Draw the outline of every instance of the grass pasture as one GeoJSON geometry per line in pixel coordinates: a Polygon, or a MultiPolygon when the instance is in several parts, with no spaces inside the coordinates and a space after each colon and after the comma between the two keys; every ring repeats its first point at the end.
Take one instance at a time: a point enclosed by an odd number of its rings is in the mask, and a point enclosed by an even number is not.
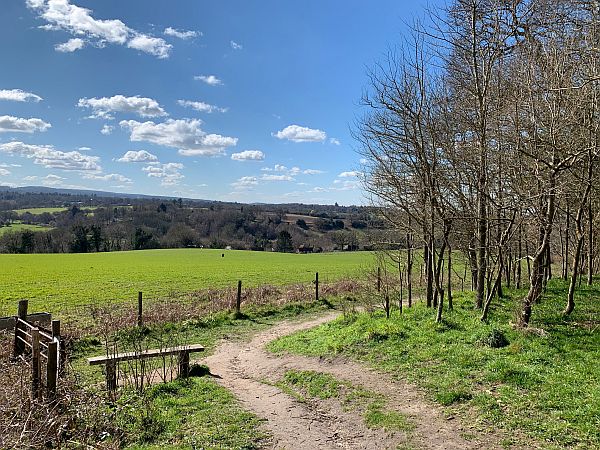
{"type": "MultiPolygon", "coordinates": [[[[38,215],[46,213],[52,214],[66,211],[70,208],[64,207],[39,207],[37,208],[25,208],[13,210],[16,213],[20,215],[27,213],[34,215],[38,215]]],[[[78,206],[79,209],[84,210],[92,210],[97,209],[97,207],[83,206],[78,206]]]]}
{"type": "Polygon", "coordinates": [[[0,227],[0,235],[11,232],[20,232],[28,230],[35,232],[44,231],[42,232],[49,231],[53,228],[40,225],[26,224],[15,222],[8,226],[0,227]]]}
{"type": "Polygon", "coordinates": [[[172,249],[123,252],[80,254],[54,254],[0,255],[0,315],[13,314],[19,299],[30,299],[30,311],[61,312],[70,307],[110,302],[136,301],[138,291],[143,291],[146,298],[158,298],[171,297],[202,289],[235,286],[238,280],[242,280],[245,286],[257,286],[265,284],[282,285],[311,282],[318,271],[321,282],[333,281],[343,278],[360,276],[372,262],[372,255],[368,252],[331,253],[313,254],[292,254],[227,250],[195,249],[172,249]]]}

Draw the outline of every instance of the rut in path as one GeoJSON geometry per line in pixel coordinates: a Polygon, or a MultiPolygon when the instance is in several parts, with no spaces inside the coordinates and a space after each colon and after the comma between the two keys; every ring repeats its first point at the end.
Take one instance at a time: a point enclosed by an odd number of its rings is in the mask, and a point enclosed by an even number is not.
{"type": "Polygon", "coordinates": [[[232,392],[242,402],[243,406],[265,420],[265,428],[273,437],[266,447],[280,449],[337,449],[344,448],[371,449],[396,448],[402,444],[408,444],[410,448],[429,449],[486,449],[499,448],[488,434],[467,440],[461,436],[464,431],[475,434],[472,430],[463,428],[458,420],[446,420],[438,407],[425,400],[420,392],[413,385],[393,380],[388,375],[377,373],[358,363],[339,359],[327,360],[292,355],[280,356],[267,353],[264,348],[267,343],[279,337],[322,324],[337,317],[340,313],[331,313],[317,319],[301,322],[284,322],[257,334],[248,342],[225,342],[218,346],[214,354],[204,360],[213,374],[222,377],[217,381],[232,392]],[[337,400],[300,402],[269,383],[280,381],[286,371],[291,369],[323,372],[381,394],[387,398],[386,408],[404,414],[417,427],[409,434],[402,432],[389,433],[379,429],[368,429],[360,413],[344,410],[337,400]]]}

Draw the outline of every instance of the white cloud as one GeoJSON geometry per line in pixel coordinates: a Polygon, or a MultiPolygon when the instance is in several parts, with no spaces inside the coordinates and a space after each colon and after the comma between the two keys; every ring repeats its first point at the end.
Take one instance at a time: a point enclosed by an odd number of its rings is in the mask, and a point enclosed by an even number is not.
{"type": "Polygon", "coordinates": [[[334,145],[339,146],[341,145],[341,142],[336,138],[331,138],[330,137],[329,142],[334,145]]]}
{"type": "Polygon", "coordinates": [[[116,95],[112,97],[92,98],[83,98],[79,99],[77,106],[81,108],[90,108],[92,111],[92,118],[96,118],[113,119],[112,113],[116,112],[136,114],[142,117],[160,117],[168,115],[155,99],[137,96],[127,97],[120,95],[116,95]]]}
{"type": "Polygon", "coordinates": [[[334,187],[330,188],[333,190],[340,191],[345,191],[358,189],[360,186],[358,182],[357,181],[343,180],[334,180],[334,185],[338,187],[334,187]]]}
{"type": "Polygon", "coordinates": [[[262,180],[269,181],[294,181],[293,177],[289,175],[280,175],[268,174],[264,174],[261,178],[262,180]]]}
{"type": "Polygon", "coordinates": [[[200,75],[193,78],[196,80],[201,81],[209,85],[214,86],[221,85],[224,83],[220,79],[213,75],[200,75]]]}
{"type": "Polygon", "coordinates": [[[128,163],[141,162],[147,163],[152,162],[157,162],[158,160],[157,156],[148,152],[145,150],[141,150],[139,151],[127,151],[122,157],[117,160],[119,162],[124,162],[128,163]]]}
{"type": "Polygon", "coordinates": [[[193,101],[187,100],[178,100],[177,102],[180,106],[185,107],[189,107],[197,111],[211,113],[216,111],[217,112],[225,113],[227,110],[227,108],[223,108],[208,104],[204,102],[193,101]]]}
{"type": "Polygon", "coordinates": [[[243,161],[251,160],[258,161],[264,160],[265,156],[263,152],[258,150],[247,150],[238,153],[234,153],[230,156],[232,160],[243,161]]]}
{"type": "Polygon", "coordinates": [[[92,40],[97,47],[104,47],[106,43],[118,45],[126,45],[131,48],[137,49],[161,58],[167,58],[172,47],[162,39],[143,34],[129,27],[122,21],[117,19],[105,20],[93,18],[91,10],[71,4],[69,0],[26,0],[27,6],[38,14],[40,18],[48,23],[40,28],[50,31],[64,30],[83,42],[92,40]]]}
{"type": "Polygon", "coordinates": [[[127,47],[142,51],[158,57],[160,59],[168,58],[173,45],[171,45],[166,43],[163,39],[150,36],[141,33],[136,35],[127,43],[127,47]]]}
{"type": "Polygon", "coordinates": [[[314,169],[302,169],[296,166],[292,167],[293,168],[288,168],[284,165],[276,164],[273,168],[267,167],[262,168],[261,170],[267,172],[275,172],[286,173],[293,176],[300,175],[298,174],[311,175],[321,174],[325,171],[314,169]]]}
{"type": "Polygon", "coordinates": [[[177,185],[185,176],[179,172],[184,168],[184,165],[180,163],[168,163],[164,164],[158,163],[153,163],[141,169],[146,172],[148,177],[160,179],[163,186],[170,186],[177,185]]]}
{"type": "Polygon", "coordinates": [[[132,184],[133,182],[131,179],[119,174],[114,173],[110,174],[99,174],[89,173],[83,175],[83,178],[88,179],[101,181],[112,182],[118,182],[128,184],[132,184]]]}
{"type": "Polygon", "coordinates": [[[32,93],[24,91],[20,89],[12,89],[8,90],[0,90],[0,100],[14,101],[21,102],[31,101],[38,102],[42,100],[42,97],[32,93]]]}
{"type": "Polygon", "coordinates": [[[71,38],[67,42],[60,44],[55,45],[55,50],[59,52],[67,53],[71,53],[81,49],[85,46],[85,41],[79,38],[71,38]]]}
{"type": "Polygon", "coordinates": [[[313,129],[296,125],[291,125],[274,134],[273,135],[279,139],[284,139],[289,140],[295,142],[323,142],[327,136],[325,132],[317,129],[313,129]]]}
{"type": "Polygon", "coordinates": [[[243,48],[244,47],[240,44],[235,42],[236,41],[231,40],[230,43],[231,48],[235,50],[242,50],[243,48]]]}
{"type": "Polygon", "coordinates": [[[231,184],[232,187],[236,190],[249,189],[257,185],[258,185],[258,180],[256,177],[250,176],[246,176],[240,178],[231,184]]]}
{"type": "Polygon", "coordinates": [[[110,125],[106,124],[105,124],[100,131],[100,133],[104,135],[109,135],[113,133],[114,127],[110,125]]]}
{"type": "Polygon", "coordinates": [[[0,176],[7,176],[11,174],[12,173],[8,170],[3,168],[0,168],[0,176]]]}
{"type": "Polygon", "coordinates": [[[81,151],[88,151],[93,150],[89,147],[85,147],[86,146],[82,147],[79,147],[78,150],[81,151]]]}
{"type": "Polygon", "coordinates": [[[6,116],[0,116],[0,133],[5,132],[9,132],[32,133],[38,131],[43,132],[52,127],[50,124],[38,118],[31,118],[27,119],[4,115],[6,116]]]}
{"type": "Polygon", "coordinates": [[[31,145],[16,141],[0,144],[0,152],[32,159],[35,164],[41,165],[47,168],[53,168],[65,170],[88,171],[102,171],[99,163],[100,157],[85,155],[77,151],[65,152],[57,150],[51,145],[31,145]]]}
{"type": "Polygon", "coordinates": [[[177,148],[180,154],[186,156],[216,156],[224,154],[226,148],[237,145],[238,138],[227,137],[216,134],[208,134],[201,130],[202,121],[198,119],[186,119],[178,120],[170,119],[165,122],[157,124],[151,121],[141,123],[133,120],[120,122],[121,127],[130,130],[130,140],[134,142],[144,141],[159,145],[175,148],[177,148]]]}
{"type": "Polygon", "coordinates": [[[28,181],[26,182],[33,181],[34,181],[38,179],[38,177],[36,176],[27,176],[23,178],[23,181],[28,181]]]}
{"type": "Polygon", "coordinates": [[[42,178],[42,184],[46,185],[47,186],[54,186],[61,185],[63,181],[65,178],[52,174],[47,175],[47,176],[42,178]]]}
{"type": "Polygon", "coordinates": [[[288,169],[286,166],[278,164],[277,164],[272,168],[267,167],[260,169],[263,171],[272,172],[270,171],[280,172],[284,172],[288,170],[288,169]]]}
{"type": "Polygon", "coordinates": [[[198,36],[202,36],[202,32],[175,29],[171,27],[167,27],[163,32],[165,35],[175,37],[181,39],[186,40],[194,38],[198,36]]]}
{"type": "Polygon", "coordinates": [[[343,172],[338,175],[339,178],[345,178],[358,177],[362,176],[362,172],[356,171],[345,171],[347,172],[343,172]]]}

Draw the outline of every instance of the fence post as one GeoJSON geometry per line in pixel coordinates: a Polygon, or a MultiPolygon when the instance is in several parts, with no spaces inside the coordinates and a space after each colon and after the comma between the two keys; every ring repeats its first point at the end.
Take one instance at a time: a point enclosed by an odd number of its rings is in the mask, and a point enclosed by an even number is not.
{"type": "Polygon", "coordinates": [[[143,294],[142,292],[138,292],[138,312],[137,323],[140,328],[143,324],[143,294]]]}
{"type": "Polygon", "coordinates": [[[40,339],[39,328],[34,328],[31,330],[32,344],[32,361],[31,359],[32,375],[31,381],[32,383],[32,398],[36,399],[40,397],[40,356],[40,339]]]}
{"type": "Polygon", "coordinates": [[[23,354],[25,350],[25,343],[19,339],[19,330],[23,329],[21,323],[20,325],[19,319],[26,321],[27,318],[28,300],[20,300],[18,304],[18,312],[17,317],[15,320],[15,328],[14,347],[13,356],[17,357],[23,354]]]}
{"type": "Polygon", "coordinates": [[[61,336],[61,329],[60,320],[52,320],[51,324],[52,328],[52,336],[54,341],[57,342],[58,362],[58,366],[57,368],[59,376],[61,376],[66,366],[66,354],[65,343],[61,336]]]}
{"type": "Polygon", "coordinates": [[[236,305],[236,315],[238,315],[238,317],[241,313],[241,296],[242,282],[240,279],[238,282],[237,292],[236,305]]]}
{"type": "Polygon", "coordinates": [[[315,298],[317,302],[319,299],[319,274],[320,273],[316,272],[315,277],[315,298]]]}
{"type": "Polygon", "coordinates": [[[47,365],[46,383],[47,393],[47,398],[51,399],[55,396],[56,392],[57,383],[58,365],[58,342],[55,340],[48,344],[48,350],[47,354],[48,358],[47,365]]]}
{"type": "Polygon", "coordinates": [[[377,291],[380,292],[381,290],[381,269],[379,266],[377,269],[377,291]]]}

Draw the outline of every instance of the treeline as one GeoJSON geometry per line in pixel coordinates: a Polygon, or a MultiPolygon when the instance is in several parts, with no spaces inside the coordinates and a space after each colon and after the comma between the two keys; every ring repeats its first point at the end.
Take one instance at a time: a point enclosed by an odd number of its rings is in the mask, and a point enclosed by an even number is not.
{"type": "Polygon", "coordinates": [[[261,206],[185,200],[126,199],[130,204],[123,204],[125,199],[107,199],[98,197],[84,200],[70,197],[65,204],[64,196],[58,195],[58,199],[45,194],[39,199],[33,194],[12,193],[1,194],[0,203],[4,209],[0,214],[0,226],[10,226],[0,236],[0,253],[76,253],[166,248],[198,247],[311,252],[337,250],[357,250],[368,245],[381,222],[367,208],[330,206],[300,205],[290,211],[290,206],[275,205],[261,206]],[[65,210],[56,212],[18,212],[14,210],[27,206],[68,206],[65,210]],[[48,231],[19,230],[18,226],[34,224],[48,227],[48,231]]]}
{"type": "Polygon", "coordinates": [[[598,239],[600,202],[598,165],[600,134],[600,7],[597,1],[585,0],[454,0],[444,9],[432,9],[423,23],[415,25],[413,36],[372,71],[370,87],[363,99],[365,114],[354,129],[367,162],[365,172],[367,186],[390,224],[411,250],[404,268],[410,284],[411,259],[423,255],[427,282],[427,304],[437,308],[437,320],[441,321],[445,296],[451,308],[452,251],[461,250],[469,264],[476,296],[475,305],[484,321],[494,298],[502,295],[502,287],[513,283],[520,287],[528,279],[528,292],[522,301],[518,317],[519,324],[526,327],[552,273],[553,263],[560,263],[561,276],[572,281],[563,313],[573,312],[577,280],[584,270],[589,285],[598,269],[598,239]]]}

